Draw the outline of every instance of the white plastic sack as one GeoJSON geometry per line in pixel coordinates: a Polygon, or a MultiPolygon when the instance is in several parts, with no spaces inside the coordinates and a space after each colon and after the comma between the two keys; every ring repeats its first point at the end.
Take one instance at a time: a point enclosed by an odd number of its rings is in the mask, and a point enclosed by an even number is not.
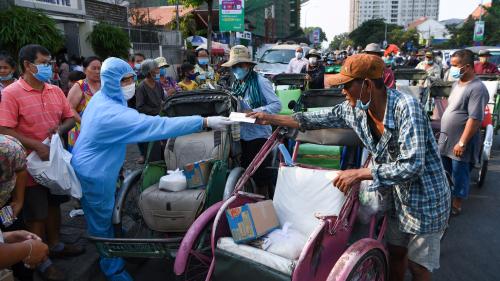
{"type": "Polygon", "coordinates": [[[387,188],[387,189],[380,191],[377,190],[373,191],[369,190],[373,180],[365,180],[360,183],[359,197],[360,205],[358,213],[358,219],[364,224],[369,223],[372,215],[381,212],[385,212],[389,206],[390,202],[391,190],[387,188]]]}
{"type": "Polygon", "coordinates": [[[54,134],[51,139],[52,140],[47,139],[42,143],[46,144],[50,144],[50,150],[49,161],[42,161],[36,152],[34,151],[27,156],[27,169],[36,182],[48,188],[52,194],[59,195],[70,195],[75,198],[81,198],[82,194],[80,183],[71,165],[72,154],[64,149],[62,142],[58,134],[54,134]]]}
{"type": "Polygon", "coordinates": [[[171,170],[166,173],[169,174],[160,178],[159,187],[160,190],[170,191],[174,192],[181,191],[187,189],[187,181],[185,176],[182,170],[176,169],[175,171],[171,171],[171,170]]]}
{"type": "Polygon", "coordinates": [[[277,229],[271,232],[265,236],[264,241],[264,250],[282,257],[292,260],[297,260],[305,245],[307,238],[298,231],[291,228],[291,224],[287,222],[281,229],[277,229]]]}

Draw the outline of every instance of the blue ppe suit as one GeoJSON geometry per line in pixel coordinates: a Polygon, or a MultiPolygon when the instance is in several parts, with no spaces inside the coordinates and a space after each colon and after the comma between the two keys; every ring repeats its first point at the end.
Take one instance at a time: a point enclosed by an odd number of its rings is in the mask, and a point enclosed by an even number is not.
{"type": "MultiPolygon", "coordinates": [[[[203,126],[203,118],[199,116],[170,118],[140,114],[134,109],[128,108],[121,89],[120,81],[126,75],[135,74],[134,70],[123,60],[116,58],[109,58],[104,61],[101,70],[101,90],[96,93],[87,106],[81,124],[81,131],[73,150],[72,165],[81,183],[83,196],[81,201],[88,227],[89,235],[108,238],[114,237],[112,222],[112,213],[115,201],[115,192],[117,179],[126,155],[126,145],[132,143],[155,141],[197,132],[201,131],[203,126]]],[[[124,269],[125,262],[119,258],[107,258],[101,257],[100,264],[102,270],[110,281],[133,280],[124,269]]]]}

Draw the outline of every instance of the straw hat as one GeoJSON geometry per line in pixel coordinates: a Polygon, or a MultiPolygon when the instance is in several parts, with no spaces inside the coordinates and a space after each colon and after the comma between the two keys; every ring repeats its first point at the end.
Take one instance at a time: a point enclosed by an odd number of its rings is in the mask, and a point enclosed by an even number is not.
{"type": "Polygon", "coordinates": [[[158,65],[159,68],[164,67],[169,67],[169,65],[164,57],[159,57],[155,59],[155,61],[158,65]]]}
{"type": "Polygon", "coordinates": [[[220,66],[225,67],[231,67],[239,63],[247,63],[254,64],[255,66],[256,63],[252,61],[250,53],[247,47],[246,47],[242,45],[237,45],[233,47],[232,47],[230,51],[230,55],[229,60],[225,63],[220,66]]]}

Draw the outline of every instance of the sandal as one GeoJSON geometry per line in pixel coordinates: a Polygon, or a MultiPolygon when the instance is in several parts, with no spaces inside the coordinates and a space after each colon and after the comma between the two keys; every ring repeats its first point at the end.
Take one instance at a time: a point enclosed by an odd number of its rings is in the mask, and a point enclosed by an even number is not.
{"type": "Polygon", "coordinates": [[[462,209],[460,208],[452,207],[451,211],[451,215],[456,216],[457,216],[461,213],[462,209]]]}

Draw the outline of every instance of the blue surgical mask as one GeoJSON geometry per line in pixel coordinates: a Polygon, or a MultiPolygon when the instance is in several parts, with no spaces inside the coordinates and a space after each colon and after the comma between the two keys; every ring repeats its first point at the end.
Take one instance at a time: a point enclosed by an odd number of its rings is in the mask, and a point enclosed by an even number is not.
{"type": "Polygon", "coordinates": [[[432,60],[427,60],[427,64],[430,65],[431,65],[435,62],[432,60]]]}
{"type": "Polygon", "coordinates": [[[361,87],[360,93],[360,97],[359,98],[356,102],[356,108],[357,108],[361,110],[365,110],[364,111],[368,110],[369,106],[371,102],[371,90],[370,93],[370,97],[368,102],[364,104],[363,103],[361,100],[361,95],[365,82],[364,80],[363,83],[361,87]]]}
{"type": "Polygon", "coordinates": [[[52,66],[49,64],[36,64],[37,69],[37,73],[33,74],[35,78],[41,82],[49,82],[53,74],[52,70],[52,66]]]}
{"type": "Polygon", "coordinates": [[[165,68],[160,68],[160,76],[164,76],[162,77],[168,76],[166,75],[167,73],[167,69],[165,68]]]}
{"type": "Polygon", "coordinates": [[[461,68],[453,66],[451,66],[449,73],[451,77],[455,78],[453,79],[458,79],[462,78],[463,74],[462,72],[461,74],[461,68]]]}
{"type": "Polygon", "coordinates": [[[11,73],[5,76],[0,76],[0,81],[7,81],[13,79],[13,73],[11,73]]]}
{"type": "Polygon", "coordinates": [[[139,69],[140,71],[141,65],[140,63],[136,63],[134,66],[134,69],[138,71],[139,69]]]}
{"type": "Polygon", "coordinates": [[[197,76],[197,74],[195,73],[193,74],[188,74],[188,79],[193,80],[195,80],[197,76]]]}
{"type": "Polygon", "coordinates": [[[208,57],[202,57],[198,58],[198,63],[201,65],[206,65],[210,62],[209,61],[208,57]]]}
{"type": "Polygon", "coordinates": [[[235,67],[231,69],[236,79],[241,80],[242,80],[246,77],[249,72],[249,70],[241,67],[235,67]]]}
{"type": "Polygon", "coordinates": [[[160,79],[160,73],[156,74],[155,75],[154,80],[157,81],[161,80],[160,79]]]}

